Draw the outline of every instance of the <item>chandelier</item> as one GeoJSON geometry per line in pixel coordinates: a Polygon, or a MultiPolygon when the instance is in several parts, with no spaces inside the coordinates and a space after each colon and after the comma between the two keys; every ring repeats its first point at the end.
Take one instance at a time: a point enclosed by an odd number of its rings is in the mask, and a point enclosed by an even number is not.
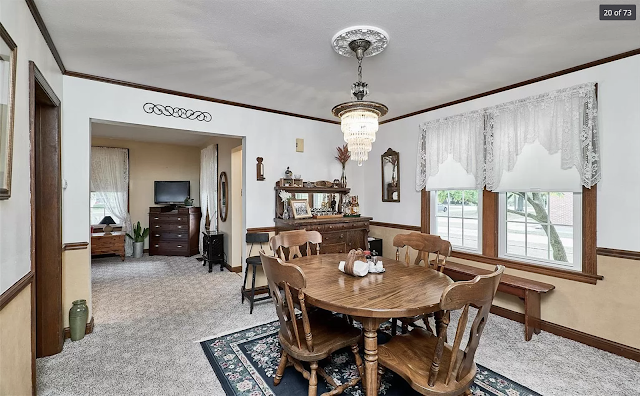
{"type": "Polygon", "coordinates": [[[369,93],[368,84],[362,81],[362,58],[376,55],[384,50],[388,42],[388,35],[383,30],[372,27],[352,27],[337,33],[332,40],[333,48],[341,55],[349,57],[355,56],[358,61],[358,81],[352,84],[351,93],[354,100],[336,105],[332,110],[333,115],[341,119],[341,129],[344,135],[344,140],[347,144],[352,160],[357,161],[359,166],[368,159],[368,155],[372,148],[372,144],[375,140],[379,125],[377,120],[388,112],[388,107],[381,103],[364,100],[365,96],[369,93]]]}

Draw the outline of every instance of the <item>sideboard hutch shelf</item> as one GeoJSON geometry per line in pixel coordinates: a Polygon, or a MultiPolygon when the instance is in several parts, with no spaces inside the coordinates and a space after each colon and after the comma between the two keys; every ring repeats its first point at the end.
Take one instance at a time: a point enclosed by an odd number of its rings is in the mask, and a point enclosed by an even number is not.
{"type": "Polygon", "coordinates": [[[314,194],[336,194],[338,212],[342,207],[343,195],[350,193],[350,188],[320,187],[285,187],[275,186],[275,194],[276,218],[274,218],[276,233],[284,231],[305,229],[309,231],[313,230],[321,233],[323,241],[320,247],[321,253],[347,253],[352,249],[361,249],[366,250],[368,245],[368,234],[371,217],[344,217],[325,219],[310,218],[306,219],[282,219],[284,204],[279,196],[280,191],[286,191],[292,194],[294,199],[305,199],[294,194],[307,194],[310,208],[314,207],[314,194]]]}

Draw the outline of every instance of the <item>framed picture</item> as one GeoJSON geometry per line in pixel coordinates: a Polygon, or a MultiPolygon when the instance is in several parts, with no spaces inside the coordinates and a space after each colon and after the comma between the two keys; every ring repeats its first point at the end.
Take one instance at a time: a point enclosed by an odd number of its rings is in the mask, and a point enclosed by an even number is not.
{"type": "Polygon", "coordinates": [[[2,24],[0,24],[0,67],[0,199],[8,199],[11,195],[11,171],[12,167],[14,118],[15,100],[16,69],[17,55],[17,47],[2,24]]]}
{"type": "Polygon", "coordinates": [[[295,219],[311,218],[312,216],[309,205],[307,200],[291,200],[290,203],[292,210],[294,220],[295,219]]]}

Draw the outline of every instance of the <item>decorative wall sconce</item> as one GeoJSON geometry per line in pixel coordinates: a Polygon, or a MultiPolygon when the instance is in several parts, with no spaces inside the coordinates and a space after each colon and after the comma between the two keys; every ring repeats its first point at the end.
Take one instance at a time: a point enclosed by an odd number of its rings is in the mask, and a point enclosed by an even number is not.
{"type": "Polygon", "coordinates": [[[257,172],[257,181],[263,181],[265,180],[264,173],[264,169],[263,158],[261,157],[257,157],[257,162],[256,166],[257,172]]]}

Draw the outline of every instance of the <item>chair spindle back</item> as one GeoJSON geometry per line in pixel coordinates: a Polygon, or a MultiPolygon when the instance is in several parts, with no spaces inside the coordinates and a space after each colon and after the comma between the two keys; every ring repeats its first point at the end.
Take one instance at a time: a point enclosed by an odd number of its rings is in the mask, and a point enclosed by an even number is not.
{"type": "Polygon", "coordinates": [[[440,272],[444,270],[447,258],[451,256],[452,248],[450,242],[437,235],[426,234],[415,232],[407,234],[399,234],[394,237],[393,244],[396,248],[396,260],[400,261],[400,249],[406,246],[405,255],[405,262],[410,265],[410,247],[418,252],[414,264],[418,265],[421,261],[425,261],[425,265],[440,272]],[[430,260],[431,253],[436,255],[435,261],[430,260]]]}
{"type": "Polygon", "coordinates": [[[302,349],[302,337],[304,337],[306,347],[309,352],[313,352],[313,341],[308,314],[306,308],[304,290],[306,283],[305,275],[298,266],[284,262],[279,258],[266,255],[262,250],[260,254],[263,269],[267,278],[270,294],[275,305],[277,314],[280,322],[280,332],[291,345],[297,345],[299,349],[302,349]],[[304,335],[299,334],[298,319],[295,313],[295,306],[293,300],[292,292],[296,292],[300,310],[302,315],[302,322],[304,335]]]}
{"type": "Polygon", "coordinates": [[[445,386],[452,380],[459,381],[468,375],[473,366],[475,353],[483,330],[487,322],[492,302],[504,271],[505,267],[498,264],[493,273],[476,277],[472,280],[454,283],[446,288],[441,298],[440,307],[443,312],[442,322],[438,331],[439,335],[434,354],[428,380],[430,387],[435,384],[439,372],[451,311],[462,309],[462,313],[459,320],[453,345],[450,359],[445,379],[445,386]],[[479,308],[472,324],[466,348],[462,351],[460,347],[469,317],[469,305],[479,308]]]}
{"type": "Polygon", "coordinates": [[[316,250],[316,254],[320,255],[320,245],[322,242],[322,235],[317,231],[294,230],[292,231],[284,231],[272,237],[270,243],[272,251],[284,261],[290,261],[297,257],[303,257],[300,247],[305,244],[307,255],[311,255],[311,244],[315,244],[316,250]],[[288,248],[289,252],[288,260],[285,256],[284,248],[288,248]]]}

